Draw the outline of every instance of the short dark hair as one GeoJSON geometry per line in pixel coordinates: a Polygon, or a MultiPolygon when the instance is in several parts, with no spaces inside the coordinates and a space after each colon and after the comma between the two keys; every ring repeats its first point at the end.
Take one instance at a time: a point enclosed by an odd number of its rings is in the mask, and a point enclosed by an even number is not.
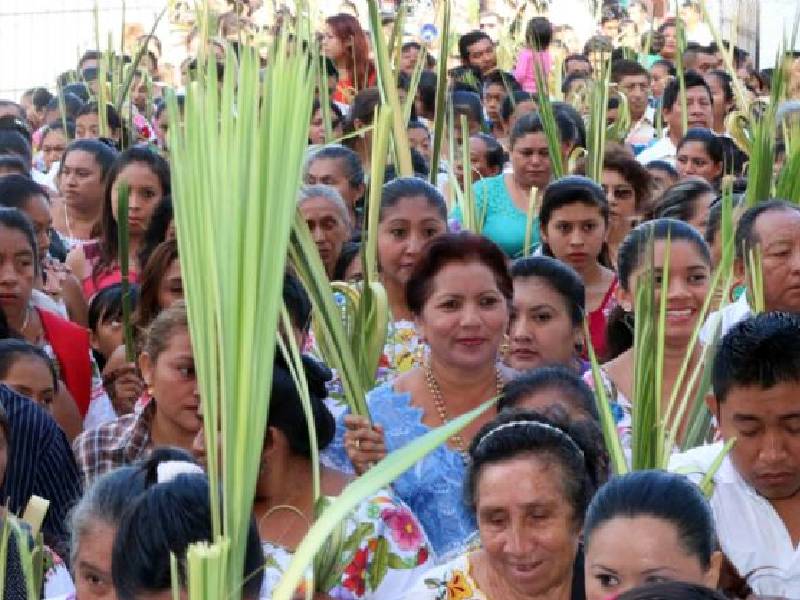
{"type": "Polygon", "coordinates": [[[413,270],[406,284],[405,294],[407,304],[412,314],[420,315],[432,292],[433,280],[444,267],[452,263],[479,262],[491,270],[500,293],[510,302],[513,295],[513,284],[507,266],[506,255],[494,242],[484,237],[465,231],[457,233],[447,233],[437,236],[428,242],[413,270]]]}
{"type": "Polygon", "coordinates": [[[307,159],[305,167],[306,171],[315,160],[328,159],[332,159],[341,160],[346,171],[345,175],[351,187],[355,188],[364,183],[364,173],[362,164],[359,155],[351,149],[345,146],[337,144],[328,144],[314,151],[307,159]]]}
{"type": "Polygon", "coordinates": [[[538,16],[530,19],[528,22],[525,35],[527,44],[535,50],[544,51],[550,46],[553,33],[553,27],[550,21],[545,17],[538,16]]]}
{"type": "Polygon", "coordinates": [[[726,600],[726,596],[716,590],[700,585],[677,581],[666,581],[664,582],[647,584],[636,587],[627,591],[616,597],[616,600],[726,600]]]}
{"type": "MultiPolygon", "coordinates": [[[[123,315],[122,298],[123,296],[121,283],[116,283],[103,288],[93,295],[89,303],[88,312],[88,325],[90,330],[96,332],[98,327],[104,322],[112,320],[121,320],[123,315]]],[[[138,286],[131,284],[130,289],[132,300],[132,308],[135,308],[138,297],[138,286]]]]}
{"type": "Polygon", "coordinates": [[[568,74],[563,80],[561,86],[561,90],[562,94],[567,94],[569,91],[571,86],[577,81],[583,81],[588,82],[590,79],[590,75],[579,72],[568,74]]]}
{"type": "Polygon", "coordinates": [[[517,259],[512,263],[510,271],[512,280],[520,278],[537,277],[544,280],[564,301],[573,325],[580,326],[583,322],[585,314],[585,287],[581,278],[574,269],[565,263],[549,256],[534,256],[517,259]]]}
{"type": "Polygon", "coordinates": [[[0,155],[6,155],[10,154],[20,157],[25,162],[27,171],[31,168],[32,154],[31,146],[27,139],[18,131],[14,129],[6,129],[0,128],[0,155]]]}
{"type": "Polygon", "coordinates": [[[513,113],[518,103],[529,101],[536,103],[538,99],[533,94],[524,91],[520,89],[521,90],[515,90],[510,94],[507,95],[503,101],[501,108],[501,116],[502,120],[507,122],[513,113]]]}
{"type": "MultiPolygon", "coordinates": [[[[667,84],[663,93],[662,106],[663,109],[671,110],[679,97],[680,91],[680,80],[674,79],[667,84]]],[[[710,101],[713,105],[713,96],[709,87],[704,78],[695,71],[689,70],[684,74],[685,88],[687,91],[692,88],[697,87],[703,87],[707,93],[710,101]]]]}
{"type": "Polygon", "coordinates": [[[481,472],[486,466],[503,462],[522,455],[543,455],[555,461],[560,467],[562,478],[561,483],[567,500],[571,506],[575,522],[580,525],[584,522],[585,511],[594,492],[606,478],[606,472],[601,459],[602,451],[595,436],[587,435],[589,431],[598,427],[592,420],[585,420],[568,423],[565,418],[556,420],[555,415],[547,417],[533,411],[521,410],[507,410],[499,413],[495,418],[480,429],[471,442],[469,452],[471,458],[465,483],[465,493],[467,504],[474,510],[477,503],[477,490],[481,472]]]}
{"type": "Polygon", "coordinates": [[[493,136],[483,133],[477,133],[470,137],[479,138],[487,147],[485,158],[488,166],[492,168],[502,168],[506,160],[505,152],[501,144],[493,136]]]}
{"type": "Polygon", "coordinates": [[[667,189],[658,201],[653,211],[654,219],[669,218],[685,222],[690,221],[697,212],[697,200],[702,196],[709,193],[714,193],[714,188],[704,180],[698,179],[687,179],[676,184],[667,189]]]}
{"type": "Polygon", "coordinates": [[[462,60],[468,63],[469,57],[469,47],[484,39],[492,41],[489,35],[482,31],[478,30],[473,30],[461,36],[458,41],[459,53],[462,60]]]}
{"type": "Polygon", "coordinates": [[[425,197],[429,205],[436,210],[443,222],[447,221],[447,208],[443,197],[437,189],[425,180],[417,177],[398,177],[382,186],[379,220],[383,220],[385,211],[397,205],[400,200],[411,197],[425,197]]]}
{"type": "MultiPolygon", "coordinates": [[[[204,474],[180,474],[168,482],[154,483],[132,501],[120,520],[112,551],[112,575],[115,588],[120,600],[132,600],[144,594],[169,590],[171,586],[170,556],[175,555],[178,563],[177,576],[182,587],[186,587],[188,579],[187,552],[190,545],[199,542],[213,542],[209,482],[204,474]],[[158,528],[151,525],[155,522],[159,523],[158,528]]],[[[249,598],[257,597],[262,583],[263,555],[256,526],[252,518],[247,534],[243,577],[245,582],[243,596],[249,598]]],[[[151,468],[148,479],[155,479],[151,468]]]]}
{"type": "Polygon", "coordinates": [[[590,547],[593,534],[603,525],[616,518],[652,517],[665,521],[675,528],[682,548],[687,554],[697,559],[704,570],[709,568],[712,555],[716,548],[716,540],[713,516],[707,502],[698,487],[682,475],[662,471],[646,470],[633,472],[613,478],[599,489],[589,505],[584,526],[584,536],[586,547],[590,547]]]}
{"type": "Polygon", "coordinates": [[[498,402],[498,410],[514,409],[522,399],[543,390],[557,390],[565,401],[581,412],[599,422],[599,415],[593,391],[575,372],[566,367],[558,365],[541,367],[519,375],[506,384],[498,402]]]}
{"type": "Polygon", "coordinates": [[[16,175],[21,176],[32,181],[30,173],[30,169],[26,164],[24,159],[20,156],[13,154],[0,154],[0,168],[11,175],[16,175]]]}
{"type": "Polygon", "coordinates": [[[585,63],[589,66],[589,74],[591,71],[591,63],[587,57],[583,54],[572,54],[567,56],[564,60],[564,69],[566,70],[568,63],[572,61],[577,61],[585,63]]]}
{"type": "Polygon", "coordinates": [[[711,264],[709,249],[703,238],[693,227],[682,221],[670,218],[661,218],[643,223],[630,231],[620,246],[617,259],[619,283],[625,290],[629,290],[630,278],[635,271],[641,266],[649,242],[669,239],[673,242],[678,241],[688,241],[694,245],[707,264],[711,264]]]}
{"type": "Polygon", "coordinates": [[[761,215],[770,212],[796,212],[800,213],[800,206],[783,200],[771,199],[757,204],[747,209],[741,216],[737,224],[735,235],[735,254],[738,259],[744,258],[751,249],[760,241],[755,231],[755,226],[758,219],[761,215]]]}
{"type": "Polygon", "coordinates": [[[718,347],[713,365],[712,378],[713,389],[717,402],[723,403],[733,387],[757,387],[766,390],[785,382],[800,383],[800,317],[794,313],[776,312],[758,314],[736,324],[726,333],[718,347]]]}
{"type": "Polygon", "coordinates": [[[665,68],[668,74],[673,77],[677,76],[677,72],[676,68],[672,62],[666,59],[659,59],[653,63],[650,67],[651,71],[655,67],[659,66],[665,68]]]}
{"type": "Polygon", "coordinates": [[[466,115],[468,119],[481,125],[483,121],[483,112],[480,95],[471,91],[455,91],[451,93],[450,99],[454,111],[457,115],[462,114],[466,115]]]}
{"type": "Polygon", "coordinates": [[[23,357],[33,357],[43,362],[46,366],[51,377],[54,390],[58,390],[58,376],[53,362],[47,354],[42,349],[23,340],[9,338],[0,340],[0,378],[5,378],[9,371],[18,360],[23,357]]]}
{"type": "Polygon", "coordinates": [[[27,175],[10,174],[0,178],[0,206],[24,210],[32,196],[42,195],[49,198],[48,192],[41,186],[35,182],[27,175]]]}
{"type": "MultiPolygon", "coordinates": [[[[546,229],[555,211],[565,206],[579,204],[597,208],[605,224],[608,225],[609,215],[609,205],[603,189],[594,181],[584,176],[578,175],[570,175],[551,182],[545,189],[539,213],[539,221],[542,232],[546,229]]],[[[552,257],[552,252],[546,243],[542,243],[542,253],[552,257]]],[[[601,255],[605,255],[606,262],[610,262],[607,257],[608,249],[604,242],[601,255]]]]}
{"type": "Polygon", "coordinates": [[[716,135],[712,130],[703,128],[690,128],[679,142],[677,148],[678,152],[688,142],[699,142],[703,144],[705,152],[708,154],[713,163],[723,163],[724,159],[724,150],[720,140],[720,136],[716,135]]]}
{"type": "Polygon", "coordinates": [[[498,69],[487,74],[482,79],[483,92],[488,86],[495,85],[499,85],[504,87],[507,91],[514,92],[522,89],[520,84],[512,74],[498,69]]]}
{"type": "Polygon", "coordinates": [[[630,76],[645,76],[650,80],[650,73],[637,61],[626,59],[622,59],[613,61],[611,67],[611,81],[615,83],[620,83],[623,77],[630,76]]]}
{"type": "MultiPolygon", "coordinates": [[[[524,136],[533,133],[544,133],[544,124],[539,114],[535,112],[523,115],[516,123],[510,134],[510,145],[513,147],[518,140],[524,136]]],[[[559,139],[562,143],[575,141],[577,135],[575,122],[563,112],[559,111],[554,111],[555,120],[557,127],[559,139]]]]}
{"type": "Polygon", "coordinates": [[[0,107],[13,107],[17,112],[17,116],[21,119],[26,120],[26,113],[24,108],[18,103],[11,100],[4,99],[0,99],[0,107]]]}
{"type": "Polygon", "coordinates": [[[96,139],[79,139],[71,142],[66,149],[61,159],[59,175],[64,166],[67,156],[74,151],[81,151],[86,152],[92,155],[95,161],[100,166],[103,179],[107,178],[109,172],[118,154],[117,150],[96,139]]]}

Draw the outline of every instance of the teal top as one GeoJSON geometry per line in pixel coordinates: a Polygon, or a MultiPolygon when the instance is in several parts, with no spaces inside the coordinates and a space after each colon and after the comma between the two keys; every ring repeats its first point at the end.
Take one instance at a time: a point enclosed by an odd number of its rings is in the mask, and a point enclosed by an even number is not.
{"type": "MultiPolygon", "coordinates": [[[[476,182],[473,187],[476,209],[478,215],[486,214],[481,233],[496,243],[512,259],[523,255],[527,219],[527,215],[515,205],[508,191],[504,178],[504,173],[494,177],[484,178],[476,182]]],[[[531,235],[531,248],[539,245],[539,222],[538,217],[533,221],[531,235]]],[[[455,207],[450,215],[460,225],[462,221],[462,215],[459,205],[455,207]]]]}

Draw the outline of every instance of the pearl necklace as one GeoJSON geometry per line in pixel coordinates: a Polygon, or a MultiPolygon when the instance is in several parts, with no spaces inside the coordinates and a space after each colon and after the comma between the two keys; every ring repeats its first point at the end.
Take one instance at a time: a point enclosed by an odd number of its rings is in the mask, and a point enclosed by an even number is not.
{"type": "MultiPolygon", "coordinates": [[[[448,410],[439,385],[435,378],[429,361],[425,361],[423,365],[425,379],[439,417],[443,425],[450,422],[448,410]]],[[[465,465],[469,465],[470,459],[463,438],[460,433],[456,433],[450,438],[457,451],[460,455],[465,465]]],[[[498,398],[501,395],[504,383],[499,369],[495,369],[496,381],[496,390],[498,398]]]]}

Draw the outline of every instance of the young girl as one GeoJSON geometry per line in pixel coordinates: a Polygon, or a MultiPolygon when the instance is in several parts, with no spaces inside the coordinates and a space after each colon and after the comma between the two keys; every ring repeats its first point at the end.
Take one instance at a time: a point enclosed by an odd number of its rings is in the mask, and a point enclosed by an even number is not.
{"type": "Polygon", "coordinates": [[[553,60],[549,50],[553,33],[553,29],[549,20],[544,17],[534,17],[527,23],[526,36],[527,47],[520,52],[514,72],[515,79],[520,82],[524,91],[533,93],[537,91],[536,78],[536,68],[534,61],[539,63],[543,76],[546,80],[552,68],[553,60]]]}
{"type": "Polygon", "coordinates": [[[543,254],[559,259],[574,268],[584,282],[586,298],[586,310],[593,347],[598,356],[605,356],[606,347],[605,332],[607,317],[614,305],[614,294],[617,284],[617,278],[610,266],[606,241],[609,223],[609,210],[608,203],[601,187],[586,177],[578,176],[569,176],[551,183],[545,190],[539,215],[543,254]]]}
{"type": "MultiPolygon", "coordinates": [[[[609,393],[609,399],[620,408],[617,424],[624,446],[630,443],[630,413],[635,368],[633,348],[633,321],[637,278],[647,273],[649,246],[652,239],[653,268],[662,270],[669,242],[669,263],[664,356],[664,367],[662,385],[663,398],[670,398],[690,340],[709,289],[711,270],[711,259],[708,247],[699,233],[686,223],[672,219],[659,219],[643,224],[632,230],[620,248],[618,262],[619,274],[618,305],[609,319],[608,328],[608,355],[615,358],[602,366],[609,393]]],[[[688,372],[692,372],[699,359],[700,349],[694,348],[688,372]]],[[[656,302],[660,302],[660,286],[655,286],[656,302]]],[[[591,374],[587,374],[586,381],[592,386],[591,374]]]]}
{"type": "Polygon", "coordinates": [[[121,276],[117,253],[118,241],[117,215],[120,183],[125,180],[130,188],[128,213],[130,269],[131,281],[136,281],[136,273],[140,271],[137,258],[149,222],[155,208],[164,196],[170,193],[170,183],[169,166],[163,158],[147,149],[134,146],[120,154],[109,174],[104,199],[100,239],[95,243],[74,249],[68,257],[67,263],[82,283],[84,294],[87,299],[104,287],[120,281],[121,276]]]}

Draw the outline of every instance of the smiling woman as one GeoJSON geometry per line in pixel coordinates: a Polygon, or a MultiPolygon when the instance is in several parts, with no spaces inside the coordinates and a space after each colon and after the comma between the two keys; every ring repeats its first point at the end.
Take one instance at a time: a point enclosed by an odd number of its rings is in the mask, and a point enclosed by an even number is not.
{"type": "MultiPolygon", "coordinates": [[[[496,363],[498,350],[507,327],[512,288],[503,252],[487,238],[465,232],[457,234],[442,234],[430,241],[411,270],[405,288],[407,305],[415,320],[418,334],[428,342],[429,356],[424,362],[367,394],[367,401],[374,425],[359,417],[345,416],[338,425],[331,453],[338,466],[351,466],[360,472],[369,468],[371,462],[423,435],[431,429],[465,413],[500,393],[504,382],[496,363]]],[[[461,488],[465,472],[467,444],[487,418],[485,416],[424,458],[418,466],[395,480],[395,491],[420,519],[437,554],[460,550],[475,530],[474,517],[461,502],[461,488]]]]}
{"type": "MultiPolygon", "coordinates": [[[[656,271],[655,302],[667,301],[662,392],[664,398],[670,397],[710,285],[711,271],[711,257],[707,244],[698,232],[686,223],[672,219],[658,219],[641,225],[631,231],[621,246],[618,257],[619,287],[617,291],[618,304],[609,317],[608,330],[609,356],[617,357],[604,364],[601,373],[605,379],[608,397],[616,407],[615,416],[624,446],[630,443],[630,400],[633,396],[634,353],[632,348],[633,310],[638,279],[649,271],[648,257],[652,247],[652,268],[656,271]],[[667,299],[660,298],[660,282],[668,252],[669,256],[667,299]]],[[[700,358],[700,349],[694,348],[689,364],[690,373],[700,358]]],[[[588,372],[584,379],[594,388],[594,381],[588,372]]]]}
{"type": "Polygon", "coordinates": [[[467,500],[477,520],[480,537],[480,547],[426,573],[408,596],[408,600],[450,598],[465,600],[492,598],[539,598],[584,599],[583,564],[580,537],[586,507],[603,476],[598,468],[596,448],[586,437],[587,428],[594,424],[568,425],[555,422],[534,412],[508,411],[502,413],[480,430],[471,443],[470,452],[471,461],[465,486],[467,500]]]}
{"type": "Polygon", "coordinates": [[[637,586],[668,581],[683,581],[715,588],[722,559],[721,552],[715,551],[716,543],[712,513],[699,489],[683,476],[656,471],[640,471],[613,479],[599,490],[589,507],[584,528],[586,551],[585,574],[587,600],[599,600],[620,594],[637,586]]]}

